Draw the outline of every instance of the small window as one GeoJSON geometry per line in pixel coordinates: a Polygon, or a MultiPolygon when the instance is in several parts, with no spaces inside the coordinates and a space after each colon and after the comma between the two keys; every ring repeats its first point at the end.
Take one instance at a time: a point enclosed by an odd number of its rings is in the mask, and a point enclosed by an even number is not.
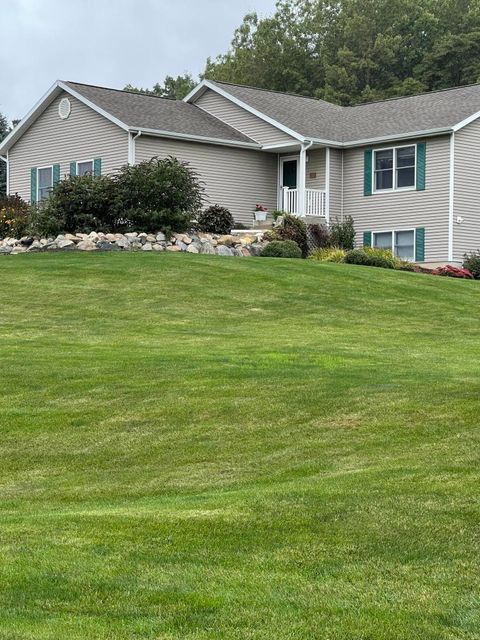
{"type": "Polygon", "coordinates": [[[373,245],[375,248],[386,249],[392,251],[392,232],[384,232],[380,233],[374,233],[374,240],[373,245]]]}
{"type": "Polygon", "coordinates": [[[409,189],[415,187],[416,160],[416,145],[411,146],[383,149],[374,152],[374,181],[375,191],[409,189]]]}
{"type": "Polygon", "coordinates": [[[395,232],[394,255],[398,258],[402,260],[414,260],[414,246],[415,242],[414,237],[415,234],[413,230],[406,231],[399,231],[395,232]]]}
{"type": "Polygon", "coordinates": [[[93,160],[89,160],[89,161],[78,162],[77,165],[77,176],[92,175],[93,175],[93,160]]]}
{"type": "Polygon", "coordinates": [[[38,202],[48,198],[53,186],[53,167],[46,167],[44,168],[40,168],[37,170],[38,174],[37,176],[38,192],[38,202]]]}

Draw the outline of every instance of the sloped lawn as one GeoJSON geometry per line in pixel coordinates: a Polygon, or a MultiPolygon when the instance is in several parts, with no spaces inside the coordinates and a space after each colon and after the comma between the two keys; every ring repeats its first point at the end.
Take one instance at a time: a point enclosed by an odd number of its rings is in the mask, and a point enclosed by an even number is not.
{"type": "Polygon", "coordinates": [[[294,261],[144,254],[23,255],[0,259],[0,497],[0,639],[106,639],[433,640],[480,638],[480,284],[360,267],[294,261]]]}

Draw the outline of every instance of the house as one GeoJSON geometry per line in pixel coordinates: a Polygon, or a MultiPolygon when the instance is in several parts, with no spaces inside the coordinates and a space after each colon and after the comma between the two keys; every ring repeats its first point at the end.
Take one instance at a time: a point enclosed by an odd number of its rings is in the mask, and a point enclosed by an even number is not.
{"type": "Polygon", "coordinates": [[[8,191],[35,202],[47,197],[53,184],[67,175],[112,173],[127,163],[133,164],[152,157],[172,155],[191,164],[204,183],[208,201],[229,207],[237,223],[251,227],[254,204],[260,202],[271,210],[280,209],[324,224],[350,215],[354,218],[358,244],[390,248],[397,256],[429,265],[461,262],[464,253],[480,248],[480,200],[478,182],[480,171],[480,84],[344,108],[318,99],[243,86],[203,80],[182,102],[78,83],[57,81],[0,146],[0,154],[7,163],[8,191]]]}

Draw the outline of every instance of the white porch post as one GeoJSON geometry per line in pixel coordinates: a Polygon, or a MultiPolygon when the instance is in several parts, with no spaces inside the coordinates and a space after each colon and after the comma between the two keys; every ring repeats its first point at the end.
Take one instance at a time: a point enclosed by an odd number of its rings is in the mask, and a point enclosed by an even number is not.
{"type": "Polygon", "coordinates": [[[326,147],[325,151],[326,155],[325,160],[325,217],[327,224],[329,224],[330,216],[330,147],[326,147]]]}
{"type": "Polygon", "coordinates": [[[298,215],[302,217],[306,215],[305,204],[306,175],[306,168],[307,152],[306,154],[307,147],[302,144],[300,149],[299,166],[298,204],[298,215]]]}

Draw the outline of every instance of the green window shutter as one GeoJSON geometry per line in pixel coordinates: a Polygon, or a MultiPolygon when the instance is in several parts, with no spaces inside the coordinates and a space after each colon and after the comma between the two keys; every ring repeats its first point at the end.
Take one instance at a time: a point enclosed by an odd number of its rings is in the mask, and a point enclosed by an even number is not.
{"type": "Polygon", "coordinates": [[[74,177],[77,173],[77,165],[76,161],[72,161],[70,164],[70,176],[74,177]]]}
{"type": "Polygon", "coordinates": [[[416,179],[416,190],[425,190],[426,164],[426,142],[422,142],[417,144],[417,156],[416,179]]]}
{"type": "Polygon", "coordinates": [[[37,168],[31,168],[31,195],[30,199],[33,204],[37,201],[37,168]]]}
{"type": "Polygon", "coordinates": [[[425,258],[425,228],[417,228],[415,231],[415,262],[424,262],[425,258]]]}
{"type": "Polygon", "coordinates": [[[365,149],[364,154],[364,195],[368,196],[372,195],[372,160],[373,154],[372,149],[365,149]]]}
{"type": "Polygon", "coordinates": [[[54,187],[60,180],[60,165],[58,164],[54,164],[52,168],[52,183],[54,187]]]}
{"type": "Polygon", "coordinates": [[[101,174],[101,158],[96,158],[95,160],[94,158],[94,163],[93,172],[94,176],[100,176],[101,174]]]}
{"type": "Polygon", "coordinates": [[[371,247],[372,241],[372,232],[370,231],[365,231],[363,234],[363,246],[366,247],[371,247]]]}

